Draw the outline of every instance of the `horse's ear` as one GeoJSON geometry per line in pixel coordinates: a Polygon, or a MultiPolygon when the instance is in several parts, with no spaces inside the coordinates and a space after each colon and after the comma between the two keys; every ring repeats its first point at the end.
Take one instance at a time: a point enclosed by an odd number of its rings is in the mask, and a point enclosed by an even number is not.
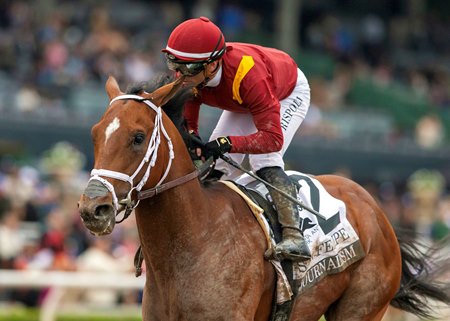
{"type": "Polygon", "coordinates": [[[105,85],[105,88],[110,100],[118,96],[122,93],[116,80],[113,76],[109,76],[105,85]]]}
{"type": "Polygon", "coordinates": [[[145,96],[151,100],[156,106],[162,106],[168,102],[178,91],[183,83],[185,77],[183,76],[181,77],[180,77],[174,81],[159,88],[152,93],[148,94],[144,94],[144,97],[145,96]]]}

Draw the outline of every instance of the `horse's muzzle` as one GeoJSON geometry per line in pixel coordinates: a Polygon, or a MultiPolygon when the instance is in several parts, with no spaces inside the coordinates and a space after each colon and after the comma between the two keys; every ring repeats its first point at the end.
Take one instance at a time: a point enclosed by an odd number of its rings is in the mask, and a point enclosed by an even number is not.
{"type": "Polygon", "coordinates": [[[111,195],[106,187],[105,187],[99,182],[94,180],[89,182],[87,187],[80,199],[78,203],[78,207],[81,218],[85,226],[95,235],[102,235],[111,233],[115,224],[115,210],[112,202],[111,195]]]}

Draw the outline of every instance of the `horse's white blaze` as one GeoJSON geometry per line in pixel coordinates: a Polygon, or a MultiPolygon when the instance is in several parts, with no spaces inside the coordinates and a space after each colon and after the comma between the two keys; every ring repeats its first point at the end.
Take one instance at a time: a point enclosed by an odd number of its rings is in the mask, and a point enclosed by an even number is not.
{"type": "Polygon", "coordinates": [[[105,131],[105,144],[106,144],[111,135],[120,127],[120,122],[119,118],[115,117],[112,122],[108,125],[105,131]]]}

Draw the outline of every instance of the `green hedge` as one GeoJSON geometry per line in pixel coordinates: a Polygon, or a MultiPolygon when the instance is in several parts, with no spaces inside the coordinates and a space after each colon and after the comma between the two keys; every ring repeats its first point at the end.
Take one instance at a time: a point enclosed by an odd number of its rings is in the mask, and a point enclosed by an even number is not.
{"type": "Polygon", "coordinates": [[[356,79],[353,83],[348,98],[350,104],[366,108],[381,109],[392,115],[397,125],[401,128],[408,129],[413,129],[418,119],[428,112],[432,107],[427,101],[425,97],[415,93],[409,88],[396,84],[389,84],[389,86],[380,85],[369,79],[356,79]]]}
{"type": "Polygon", "coordinates": [[[348,102],[360,108],[374,109],[382,110],[391,115],[396,125],[401,129],[412,132],[414,130],[418,120],[426,114],[436,114],[441,118],[447,134],[447,139],[450,139],[450,112],[441,110],[437,107],[432,105],[425,96],[415,92],[410,88],[397,83],[387,85],[378,84],[370,79],[355,79],[348,96],[348,102]]]}
{"type": "Polygon", "coordinates": [[[318,76],[327,79],[332,79],[336,63],[331,56],[326,54],[314,51],[304,50],[300,49],[295,57],[294,57],[298,65],[308,78],[315,76],[318,76]]]}
{"type": "MultiPolygon", "coordinates": [[[[86,314],[72,314],[62,313],[57,315],[56,321],[123,321],[141,321],[141,316],[124,316],[123,314],[115,315],[98,315],[94,313],[92,315],[86,314]]],[[[8,312],[0,311],[0,321],[39,321],[39,315],[40,311],[36,309],[18,308],[16,309],[8,309],[8,312]]]]}

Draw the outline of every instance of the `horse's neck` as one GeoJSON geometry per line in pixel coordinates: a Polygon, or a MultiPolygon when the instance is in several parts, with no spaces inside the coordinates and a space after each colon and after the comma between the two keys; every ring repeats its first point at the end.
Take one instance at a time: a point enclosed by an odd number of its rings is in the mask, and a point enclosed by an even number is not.
{"type": "MultiPolygon", "coordinates": [[[[136,210],[138,219],[143,220],[153,228],[164,231],[166,233],[179,233],[183,227],[188,227],[192,224],[198,225],[201,221],[200,217],[194,215],[194,211],[202,212],[203,202],[198,202],[198,195],[201,194],[201,189],[198,181],[195,179],[182,185],[163,192],[155,197],[142,202],[136,210]]],[[[158,232],[156,230],[152,232],[158,232]]]]}
{"type": "MultiPolygon", "coordinates": [[[[143,200],[136,210],[136,218],[146,263],[153,265],[153,270],[165,271],[166,275],[170,274],[168,270],[175,265],[183,265],[183,258],[186,258],[186,264],[189,264],[194,256],[205,255],[205,243],[210,244],[214,248],[219,247],[211,243],[223,241],[223,236],[229,231],[222,229],[216,231],[220,221],[225,222],[230,217],[222,215],[223,209],[226,205],[224,201],[217,202],[222,191],[222,186],[217,186],[212,189],[202,187],[198,179],[193,179],[187,182],[165,191],[152,198],[143,200]]],[[[174,125],[165,119],[166,127],[173,143],[175,157],[166,178],[163,183],[175,180],[188,174],[195,170],[194,166],[182,139],[174,125]]],[[[167,159],[161,158],[159,164],[166,164],[167,159]]],[[[168,155],[167,151],[162,150],[159,156],[168,155]]],[[[162,148],[168,149],[168,145],[164,144],[162,148]]]]}
{"type": "MultiPolygon", "coordinates": [[[[182,251],[183,246],[194,248],[198,245],[197,240],[193,236],[204,228],[207,205],[210,200],[203,197],[204,193],[198,179],[193,179],[187,182],[165,191],[149,199],[143,200],[136,210],[136,215],[141,241],[144,248],[151,248],[152,255],[167,255],[171,253],[175,254],[178,250],[182,251]]],[[[183,142],[181,137],[173,126],[170,123],[167,127],[174,144],[174,149],[175,157],[169,171],[168,175],[163,183],[169,182],[192,173],[195,169],[183,142]]],[[[161,157],[169,153],[164,151],[160,153],[161,157]]],[[[166,159],[160,158],[161,163],[166,163],[166,159]]]]}
{"type": "Polygon", "coordinates": [[[213,219],[216,213],[209,213],[207,209],[207,202],[212,201],[207,199],[199,199],[199,195],[203,194],[199,183],[196,179],[179,187],[166,191],[152,199],[147,200],[140,205],[136,212],[136,217],[141,243],[146,261],[146,263],[156,270],[169,272],[174,266],[176,261],[182,260],[183,257],[190,257],[199,253],[207,240],[206,235],[208,231],[207,223],[209,219],[213,219]]]}

